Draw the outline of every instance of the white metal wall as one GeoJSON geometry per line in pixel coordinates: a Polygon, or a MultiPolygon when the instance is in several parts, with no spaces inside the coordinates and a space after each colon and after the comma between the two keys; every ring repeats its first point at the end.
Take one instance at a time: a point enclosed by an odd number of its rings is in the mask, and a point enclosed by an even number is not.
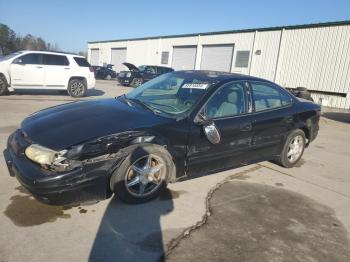
{"type": "Polygon", "coordinates": [[[251,54],[253,58],[251,62],[250,74],[256,76],[267,79],[273,81],[275,76],[275,72],[278,55],[279,45],[280,43],[281,31],[266,31],[262,32],[255,32],[254,48],[251,54]]]}
{"type": "Polygon", "coordinates": [[[276,81],[282,85],[291,87],[304,86],[311,90],[342,93],[346,93],[347,97],[332,96],[332,99],[325,97],[323,100],[324,105],[341,108],[345,108],[349,109],[350,103],[350,26],[335,26],[333,27],[325,27],[290,30],[284,30],[281,45],[276,81]]]}
{"type": "MultiPolygon", "coordinates": [[[[126,61],[136,65],[147,64],[161,65],[161,52],[165,51],[169,52],[168,66],[172,66],[175,57],[175,69],[200,69],[208,67],[202,61],[203,53],[206,57],[206,45],[234,44],[234,49],[231,67],[231,72],[253,75],[274,81],[285,87],[292,87],[303,86],[311,90],[339,93],[343,95],[313,93],[316,102],[322,102],[326,106],[350,109],[350,25],[339,25],[319,27],[255,31],[222,34],[218,34],[138,40],[121,41],[92,43],[88,45],[89,49],[99,48],[99,64],[108,63],[111,59],[111,48],[127,48],[126,61]],[[176,62],[177,46],[196,46],[195,58],[191,55],[194,65],[189,66],[176,62]],[[235,64],[237,51],[250,51],[249,67],[236,67],[235,64]]],[[[92,57],[92,51],[88,52],[90,61],[92,57]]]]}

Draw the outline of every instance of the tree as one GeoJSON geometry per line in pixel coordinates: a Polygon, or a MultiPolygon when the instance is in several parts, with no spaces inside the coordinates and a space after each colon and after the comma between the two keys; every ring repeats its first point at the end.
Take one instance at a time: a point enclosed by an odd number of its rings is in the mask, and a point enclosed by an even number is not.
{"type": "Polygon", "coordinates": [[[4,24],[0,24],[0,53],[3,55],[5,55],[11,52],[15,49],[16,49],[15,45],[16,41],[16,36],[15,32],[6,25],[4,24]]]}

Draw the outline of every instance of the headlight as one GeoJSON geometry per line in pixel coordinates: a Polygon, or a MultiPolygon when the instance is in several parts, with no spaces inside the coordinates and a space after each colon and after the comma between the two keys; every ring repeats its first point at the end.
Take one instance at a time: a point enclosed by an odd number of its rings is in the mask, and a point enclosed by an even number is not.
{"type": "Polygon", "coordinates": [[[32,161],[42,165],[51,165],[55,163],[58,163],[66,159],[64,156],[65,155],[67,151],[65,150],[58,152],[55,151],[36,144],[33,144],[28,147],[27,147],[25,151],[25,155],[32,161]]]}
{"type": "Polygon", "coordinates": [[[126,77],[131,77],[131,73],[130,72],[126,74],[126,77]]]}

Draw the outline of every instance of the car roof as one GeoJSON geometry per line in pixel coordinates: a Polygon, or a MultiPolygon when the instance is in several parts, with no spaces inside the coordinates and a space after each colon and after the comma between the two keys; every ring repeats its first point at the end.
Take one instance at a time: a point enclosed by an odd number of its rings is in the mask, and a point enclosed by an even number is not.
{"type": "Polygon", "coordinates": [[[37,51],[27,50],[23,50],[19,52],[23,53],[21,54],[32,53],[46,54],[61,55],[65,55],[77,57],[81,58],[85,58],[85,57],[71,53],[60,52],[56,51],[37,51]]]}
{"type": "Polygon", "coordinates": [[[203,70],[182,70],[178,71],[174,71],[176,72],[180,72],[188,74],[193,74],[193,77],[199,77],[211,79],[215,79],[221,82],[224,81],[246,80],[246,81],[250,80],[250,81],[254,80],[255,81],[271,82],[265,79],[260,78],[252,76],[242,74],[226,72],[219,71],[203,70]]]}

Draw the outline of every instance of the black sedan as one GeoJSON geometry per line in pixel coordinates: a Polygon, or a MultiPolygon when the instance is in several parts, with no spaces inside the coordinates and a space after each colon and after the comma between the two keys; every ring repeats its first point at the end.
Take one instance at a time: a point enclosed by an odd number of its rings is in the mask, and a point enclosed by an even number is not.
{"type": "Polygon", "coordinates": [[[281,87],[269,81],[244,75],[206,71],[179,71],[162,75],[140,86],[128,94],[115,98],[100,100],[75,102],[46,109],[31,115],[22,122],[21,128],[9,136],[5,157],[10,173],[39,200],[51,204],[67,204],[108,198],[114,193],[122,200],[129,203],[140,203],[156,197],[164,190],[168,182],[174,182],[182,178],[211,173],[265,160],[274,160],[284,167],[293,167],[300,159],[306,146],[316,138],[319,128],[320,106],[309,101],[297,98],[281,87]]]}

